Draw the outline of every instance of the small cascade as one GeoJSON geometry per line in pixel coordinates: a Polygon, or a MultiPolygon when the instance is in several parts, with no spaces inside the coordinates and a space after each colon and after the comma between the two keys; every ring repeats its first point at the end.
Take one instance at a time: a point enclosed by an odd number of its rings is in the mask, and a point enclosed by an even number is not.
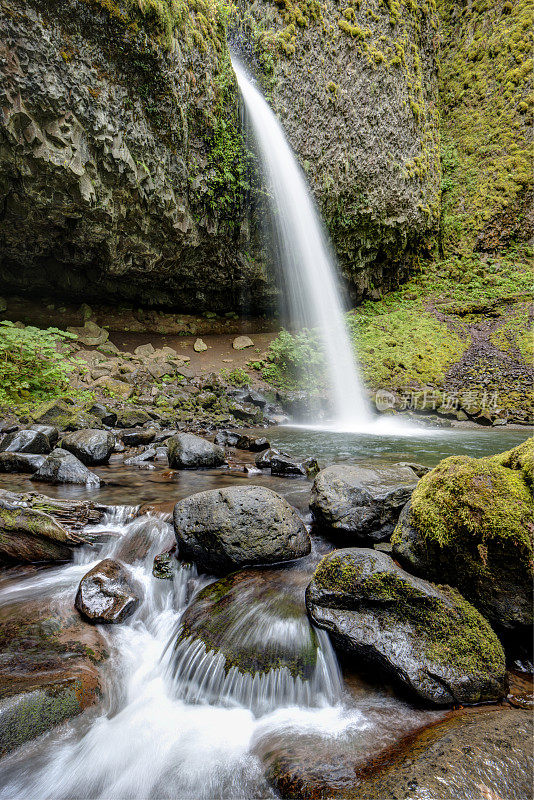
{"type": "Polygon", "coordinates": [[[372,419],[357,368],[349,335],[344,319],[334,257],[329,245],[318,213],[302,172],[286,139],[281,125],[241,63],[233,56],[232,62],[244,103],[248,119],[256,141],[269,193],[273,229],[287,284],[290,312],[293,325],[318,328],[323,343],[335,413],[334,426],[346,430],[365,430],[372,419]]]}
{"type": "Polygon", "coordinates": [[[171,674],[173,678],[177,697],[185,702],[249,708],[257,717],[286,706],[315,707],[340,702],[342,683],[337,662],[328,638],[324,631],[317,630],[316,664],[309,676],[294,675],[287,666],[272,668],[265,672],[244,672],[233,666],[229,667],[223,653],[208,649],[200,639],[191,637],[179,640],[173,651],[171,674]]]}

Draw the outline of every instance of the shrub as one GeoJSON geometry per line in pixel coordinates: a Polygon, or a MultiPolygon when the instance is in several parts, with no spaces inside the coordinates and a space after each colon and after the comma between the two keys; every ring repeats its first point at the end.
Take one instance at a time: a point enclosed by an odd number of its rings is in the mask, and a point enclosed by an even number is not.
{"type": "Polygon", "coordinates": [[[60,393],[68,385],[68,376],[73,367],[57,349],[58,344],[65,338],[75,338],[74,335],[52,328],[42,330],[31,326],[20,328],[10,321],[0,321],[0,403],[20,402],[29,399],[47,399],[60,393]]]}
{"type": "Polygon", "coordinates": [[[234,386],[244,386],[250,383],[250,377],[244,369],[240,368],[236,368],[232,370],[226,369],[221,370],[221,376],[225,381],[234,386]]]}
{"type": "Polygon", "coordinates": [[[264,379],[273,385],[288,389],[304,388],[311,390],[321,387],[324,381],[325,360],[317,331],[305,330],[292,334],[285,330],[281,330],[277,337],[270,343],[267,359],[270,363],[262,371],[264,379]]]}

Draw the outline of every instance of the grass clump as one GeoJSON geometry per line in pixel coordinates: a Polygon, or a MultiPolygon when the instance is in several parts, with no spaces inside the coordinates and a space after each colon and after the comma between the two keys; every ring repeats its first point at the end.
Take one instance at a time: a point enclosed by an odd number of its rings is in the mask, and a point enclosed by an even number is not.
{"type": "Polygon", "coordinates": [[[44,400],[60,395],[68,384],[68,378],[74,367],[57,348],[66,339],[75,339],[74,335],[55,328],[41,329],[30,326],[21,328],[10,321],[5,320],[0,323],[0,403],[4,404],[44,400]]]}

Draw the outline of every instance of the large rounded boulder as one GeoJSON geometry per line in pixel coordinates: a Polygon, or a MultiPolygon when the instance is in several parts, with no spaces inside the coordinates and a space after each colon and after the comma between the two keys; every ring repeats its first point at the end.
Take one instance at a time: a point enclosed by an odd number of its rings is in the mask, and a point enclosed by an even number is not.
{"type": "Polygon", "coordinates": [[[327,533],[342,538],[346,544],[371,544],[387,538],[392,534],[402,508],[409,499],[418,479],[412,469],[406,466],[394,465],[386,467],[375,468],[351,465],[332,465],[320,471],[315,479],[312,490],[311,508],[317,525],[327,533]]]}
{"type": "Polygon", "coordinates": [[[403,566],[419,575],[455,586],[499,629],[504,631],[527,632],[532,622],[532,601],[534,502],[528,483],[531,479],[533,439],[517,448],[492,458],[476,459],[462,456],[445,459],[434,469],[421,479],[408,505],[404,508],[392,539],[394,556],[403,566]]]}
{"type": "Polygon", "coordinates": [[[200,568],[212,573],[223,574],[245,566],[274,563],[296,559],[309,554],[311,545],[308,533],[298,514],[285,499],[270,489],[253,485],[245,486],[234,486],[200,492],[188,497],[177,503],[174,509],[174,525],[180,556],[195,561],[200,568]]]}
{"type": "Polygon", "coordinates": [[[500,643],[487,621],[453,588],[433,585],[402,570],[387,554],[373,550],[356,548],[335,551],[322,559],[307,590],[306,601],[313,622],[330,633],[334,646],[349,656],[354,666],[379,671],[427,704],[437,706],[477,703],[501,699],[506,693],[505,657],[500,643]]]}
{"type": "Polygon", "coordinates": [[[225,463],[225,451],[222,447],[193,434],[187,433],[179,433],[170,437],[167,441],[169,467],[176,469],[186,469],[215,468],[225,463]]]}
{"type": "Polygon", "coordinates": [[[61,447],[76,456],[81,462],[87,466],[93,466],[107,463],[114,449],[115,439],[113,435],[108,431],[97,429],[85,429],[70,433],[63,437],[61,447]]]}
{"type": "Polygon", "coordinates": [[[34,454],[46,454],[50,452],[51,448],[49,440],[45,434],[40,431],[34,430],[23,430],[6,434],[0,441],[0,452],[12,452],[34,454]]]}

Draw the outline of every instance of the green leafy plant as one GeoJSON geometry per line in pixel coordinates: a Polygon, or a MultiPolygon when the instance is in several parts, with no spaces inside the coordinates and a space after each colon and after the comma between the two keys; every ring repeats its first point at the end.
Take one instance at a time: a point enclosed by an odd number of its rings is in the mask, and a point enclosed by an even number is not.
{"type": "Polygon", "coordinates": [[[250,383],[250,377],[244,369],[240,368],[236,368],[232,370],[227,369],[223,369],[220,374],[223,379],[224,380],[234,386],[242,386],[246,385],[250,383]]]}
{"type": "Polygon", "coordinates": [[[10,321],[5,320],[0,322],[0,403],[24,402],[30,399],[43,400],[59,395],[67,387],[69,373],[73,370],[73,366],[57,348],[62,340],[76,338],[74,335],[55,328],[41,329],[29,326],[20,328],[10,321]]]}
{"type": "Polygon", "coordinates": [[[262,371],[263,378],[270,383],[281,388],[292,389],[305,388],[309,390],[320,388],[323,384],[323,377],[325,366],[325,361],[317,332],[312,330],[304,329],[294,334],[283,329],[271,343],[269,347],[267,359],[269,363],[262,371]]]}

